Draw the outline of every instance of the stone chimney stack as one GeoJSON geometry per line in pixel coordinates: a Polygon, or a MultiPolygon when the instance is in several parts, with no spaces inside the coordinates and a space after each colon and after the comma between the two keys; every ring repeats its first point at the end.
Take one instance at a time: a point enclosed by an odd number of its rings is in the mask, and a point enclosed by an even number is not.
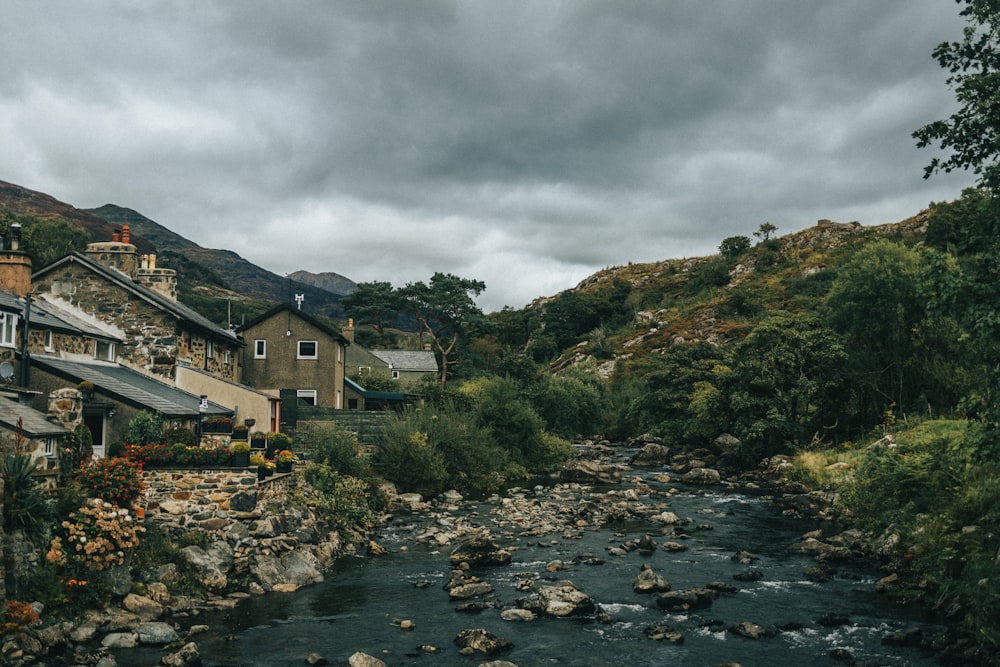
{"type": "Polygon", "coordinates": [[[31,282],[32,264],[30,256],[26,253],[20,250],[21,232],[21,226],[15,223],[10,226],[10,248],[6,249],[4,239],[0,236],[0,290],[6,291],[19,296],[26,296],[31,291],[31,282]]]}
{"type": "Polygon", "coordinates": [[[156,268],[156,254],[142,255],[142,263],[136,274],[135,281],[143,286],[153,290],[173,301],[177,301],[177,284],[176,271],[171,269],[156,268]]]}
{"type": "Polygon", "coordinates": [[[111,242],[99,242],[88,244],[85,254],[92,260],[106,267],[116,269],[134,281],[138,267],[139,259],[136,246],[129,242],[130,235],[128,226],[125,225],[120,236],[117,229],[113,233],[111,242]]]}
{"type": "Polygon", "coordinates": [[[355,341],[355,330],[353,318],[348,318],[346,326],[342,328],[342,334],[344,338],[348,341],[353,344],[355,341]]]}

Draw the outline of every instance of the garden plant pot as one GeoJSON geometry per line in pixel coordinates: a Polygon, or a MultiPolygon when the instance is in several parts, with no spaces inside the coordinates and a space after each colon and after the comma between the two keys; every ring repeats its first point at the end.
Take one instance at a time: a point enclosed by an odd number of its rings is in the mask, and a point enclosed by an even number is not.
{"type": "Polygon", "coordinates": [[[276,465],[276,472],[281,473],[289,473],[292,471],[293,463],[289,462],[278,462],[276,465]]]}
{"type": "Polygon", "coordinates": [[[249,460],[250,456],[250,452],[234,452],[232,455],[232,463],[233,467],[243,468],[249,466],[250,464],[249,460]]]}

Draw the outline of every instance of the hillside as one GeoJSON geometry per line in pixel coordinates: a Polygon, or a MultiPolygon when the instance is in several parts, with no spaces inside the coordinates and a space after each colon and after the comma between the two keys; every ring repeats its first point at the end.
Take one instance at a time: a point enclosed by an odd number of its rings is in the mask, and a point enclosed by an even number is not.
{"type": "Polygon", "coordinates": [[[280,276],[249,262],[232,251],[204,248],[131,209],[109,204],[93,209],[79,209],[45,194],[13,184],[0,181],[0,210],[45,220],[62,219],[86,230],[92,240],[110,240],[113,229],[129,224],[132,235],[132,241],[142,253],[156,252],[160,266],[177,270],[181,301],[220,324],[226,324],[231,317],[237,323],[241,317],[252,317],[277,302],[286,301],[292,293],[304,293],[314,315],[333,318],[341,316],[340,293],[326,290],[312,284],[280,276]]]}

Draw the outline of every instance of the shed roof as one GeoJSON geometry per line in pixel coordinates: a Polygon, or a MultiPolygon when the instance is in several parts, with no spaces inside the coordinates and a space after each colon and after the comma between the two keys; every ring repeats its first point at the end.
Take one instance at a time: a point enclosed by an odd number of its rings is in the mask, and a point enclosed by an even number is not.
{"type": "Polygon", "coordinates": [[[108,362],[84,362],[70,361],[48,356],[32,356],[32,364],[59,376],[77,382],[90,381],[96,389],[124,403],[175,418],[195,418],[201,414],[208,416],[227,416],[233,413],[232,409],[210,401],[204,414],[200,410],[200,397],[120,364],[108,362]]]}
{"type": "Polygon", "coordinates": [[[28,406],[6,397],[0,397],[0,427],[13,431],[20,429],[27,437],[65,436],[68,432],[64,425],[57,421],[51,421],[48,416],[28,406]]]}
{"type": "Polygon", "coordinates": [[[398,371],[423,372],[438,372],[438,366],[436,357],[432,351],[388,350],[370,350],[371,353],[388,364],[390,369],[398,371]]]}

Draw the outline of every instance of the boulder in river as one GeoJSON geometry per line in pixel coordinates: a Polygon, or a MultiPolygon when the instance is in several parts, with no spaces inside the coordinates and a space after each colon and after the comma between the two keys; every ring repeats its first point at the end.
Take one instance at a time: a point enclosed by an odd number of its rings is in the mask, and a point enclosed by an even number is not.
{"type": "Polygon", "coordinates": [[[719,596],[719,592],[708,588],[689,588],[676,591],[665,592],[656,596],[657,607],[666,611],[684,611],[709,607],[719,596]]]}
{"type": "Polygon", "coordinates": [[[513,645],[510,641],[502,637],[495,635],[483,628],[464,629],[456,636],[454,643],[460,647],[460,652],[464,654],[483,653],[487,655],[495,655],[512,649],[513,645]]]}
{"type": "Polygon", "coordinates": [[[670,585],[666,578],[661,574],[653,570],[648,564],[644,564],[640,572],[637,576],[633,583],[633,591],[637,593],[660,593],[670,591],[670,585]]]}
{"type": "Polygon", "coordinates": [[[579,459],[571,459],[560,469],[560,481],[587,484],[597,483],[602,484],[612,484],[620,481],[620,469],[616,466],[595,461],[579,459]]]}
{"type": "Polygon", "coordinates": [[[661,466],[667,464],[670,460],[670,447],[662,444],[649,443],[645,445],[634,454],[630,460],[631,465],[636,466],[661,466]]]}
{"type": "Polygon", "coordinates": [[[578,589],[572,582],[564,580],[549,586],[539,586],[537,590],[537,605],[541,613],[554,617],[564,617],[586,615],[593,614],[597,608],[590,597],[578,589]]]}
{"type": "Polygon", "coordinates": [[[449,558],[453,566],[462,563],[466,563],[470,566],[484,566],[507,565],[511,560],[511,552],[504,549],[494,542],[487,531],[476,531],[467,536],[453,548],[449,558]]]}
{"type": "Polygon", "coordinates": [[[698,468],[693,468],[682,476],[682,481],[689,484],[697,484],[704,485],[717,484],[721,482],[721,476],[718,470],[711,468],[700,467],[698,468]]]}

